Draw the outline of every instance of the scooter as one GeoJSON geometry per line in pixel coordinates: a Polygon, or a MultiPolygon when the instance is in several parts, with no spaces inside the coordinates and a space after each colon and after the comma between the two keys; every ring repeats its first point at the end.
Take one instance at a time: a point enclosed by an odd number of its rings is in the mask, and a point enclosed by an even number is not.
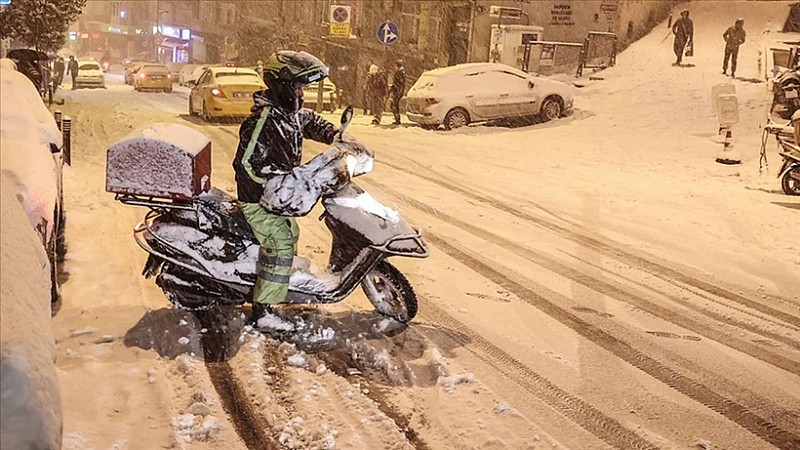
{"type": "MultiPolygon", "coordinates": [[[[418,307],[416,295],[408,279],[386,259],[392,256],[423,258],[428,257],[428,248],[419,231],[402,220],[397,212],[383,205],[353,182],[352,178],[372,171],[374,155],[359,143],[344,139],[344,131],[352,118],[352,108],[348,106],[343,115],[336,143],[303,166],[317,176],[331,180],[330,187],[319,198],[325,210],[320,217],[333,236],[327,269],[315,272],[307,259],[295,256],[285,304],[326,304],[341,302],[360,286],[378,313],[404,323],[414,319],[418,307]]],[[[217,305],[242,304],[249,300],[257,278],[256,270],[259,245],[236,200],[221,190],[213,188],[208,192],[195,196],[190,203],[159,202],[118,194],[116,199],[126,204],[149,207],[149,211],[134,230],[134,239],[149,255],[143,270],[145,278],[155,277],[155,282],[175,306],[191,310],[206,310],[217,305]]]]}
{"type": "Polygon", "coordinates": [[[782,189],[786,195],[800,195],[800,147],[787,141],[779,136],[778,141],[784,151],[779,153],[783,158],[783,163],[778,176],[780,179],[782,189]]]}

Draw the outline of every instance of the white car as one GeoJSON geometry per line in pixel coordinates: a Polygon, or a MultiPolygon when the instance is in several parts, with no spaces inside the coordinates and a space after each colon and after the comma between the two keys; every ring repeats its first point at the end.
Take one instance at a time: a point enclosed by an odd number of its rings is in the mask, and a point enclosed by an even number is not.
{"type": "Polygon", "coordinates": [[[187,82],[191,77],[194,71],[198,66],[197,64],[185,64],[180,70],[178,76],[178,84],[181,86],[185,86],[187,82]]]}
{"type": "Polygon", "coordinates": [[[27,215],[32,228],[38,233],[50,261],[52,297],[54,301],[58,298],[57,267],[63,255],[64,211],[62,197],[62,168],[64,160],[63,136],[57,125],[53,116],[47,109],[32,82],[21,73],[16,71],[13,62],[3,58],[0,62],[0,121],[2,128],[0,135],[0,168],[5,178],[11,181],[16,191],[16,196],[27,215]]]}
{"type": "MultiPolygon", "coordinates": [[[[338,99],[338,93],[336,85],[328,79],[325,79],[323,86],[323,98],[322,102],[324,111],[335,112],[338,99]]],[[[308,85],[304,86],[303,90],[304,94],[303,102],[305,107],[316,111],[319,83],[315,82],[308,85]]]]}
{"type": "Polygon", "coordinates": [[[464,126],[474,122],[505,118],[538,116],[545,121],[556,119],[573,112],[573,87],[561,82],[526,73],[510,66],[494,63],[468,63],[424,72],[411,88],[403,101],[408,119],[427,128],[436,128],[442,123],[447,130],[464,126]]]}
{"type": "Polygon", "coordinates": [[[75,81],[75,88],[87,86],[105,88],[105,83],[104,72],[97,61],[88,61],[84,60],[78,62],[78,72],[75,81]]]}

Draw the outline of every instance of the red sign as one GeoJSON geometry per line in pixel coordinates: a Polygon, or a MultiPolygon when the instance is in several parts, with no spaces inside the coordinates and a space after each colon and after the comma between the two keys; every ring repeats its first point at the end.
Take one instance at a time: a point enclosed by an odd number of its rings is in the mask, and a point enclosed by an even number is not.
{"type": "Polygon", "coordinates": [[[346,8],[338,7],[333,10],[332,15],[333,20],[340,23],[344,23],[348,22],[349,14],[346,8]]]}

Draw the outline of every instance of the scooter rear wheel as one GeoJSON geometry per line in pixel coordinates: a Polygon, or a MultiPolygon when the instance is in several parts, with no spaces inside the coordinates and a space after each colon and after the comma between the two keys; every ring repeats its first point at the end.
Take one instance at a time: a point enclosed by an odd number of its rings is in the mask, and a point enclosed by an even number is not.
{"type": "Polygon", "coordinates": [[[379,314],[389,317],[399,322],[404,323],[410,322],[416,315],[418,308],[417,297],[408,279],[395,267],[387,261],[382,261],[370,272],[366,275],[361,285],[364,292],[379,314]]]}
{"type": "Polygon", "coordinates": [[[160,273],[156,278],[156,283],[162,290],[169,301],[176,307],[190,311],[203,311],[208,310],[217,305],[217,301],[216,297],[213,293],[209,292],[207,288],[192,280],[195,276],[193,273],[179,266],[165,262],[160,273]]]}

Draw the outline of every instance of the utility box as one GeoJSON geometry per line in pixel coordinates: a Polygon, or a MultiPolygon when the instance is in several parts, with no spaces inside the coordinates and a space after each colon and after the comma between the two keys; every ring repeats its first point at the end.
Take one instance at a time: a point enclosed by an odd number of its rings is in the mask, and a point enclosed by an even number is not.
{"type": "Polygon", "coordinates": [[[211,187],[211,143],[208,137],[196,130],[187,126],[178,124],[156,123],[135,132],[110,147],[107,152],[106,183],[106,191],[120,194],[164,198],[179,201],[188,201],[203,192],[208,192],[211,187]]]}
{"type": "Polygon", "coordinates": [[[524,67],[526,47],[535,42],[543,41],[543,28],[539,26],[527,25],[496,25],[492,25],[489,57],[488,61],[505,64],[520,69],[524,67]]]}

